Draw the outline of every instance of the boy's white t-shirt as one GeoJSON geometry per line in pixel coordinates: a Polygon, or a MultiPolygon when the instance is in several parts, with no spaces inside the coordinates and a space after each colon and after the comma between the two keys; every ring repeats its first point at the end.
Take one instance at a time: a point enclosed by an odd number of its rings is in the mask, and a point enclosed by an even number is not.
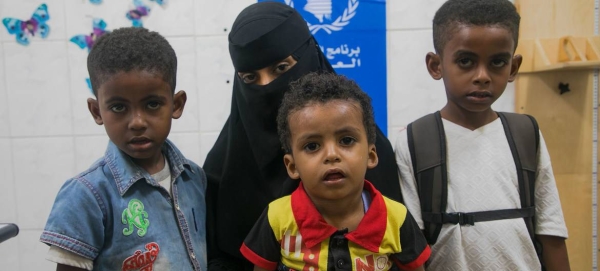
{"type": "MultiPolygon", "coordinates": [[[[458,212],[472,212],[516,208],[520,208],[517,173],[512,154],[500,118],[473,131],[443,119],[447,145],[448,192],[447,213],[458,212]]],[[[523,218],[478,222],[473,226],[464,226],[449,224],[444,224],[437,241],[433,246],[428,270],[540,270],[540,263],[523,218]]],[[[538,156],[537,178],[535,183],[536,233],[567,238],[567,231],[546,145],[540,132],[540,145],[538,156]]],[[[409,149],[406,130],[401,130],[394,147],[399,168],[404,203],[423,230],[423,224],[420,206],[409,149]]]]}
{"type": "MultiPolygon", "coordinates": [[[[71,266],[87,270],[93,270],[93,261],[74,253],[56,246],[50,246],[49,250],[46,257],[47,260],[60,264],[71,266]]],[[[153,178],[172,196],[171,191],[171,181],[170,166],[165,158],[165,165],[163,169],[159,172],[150,176],[153,178]]]]}

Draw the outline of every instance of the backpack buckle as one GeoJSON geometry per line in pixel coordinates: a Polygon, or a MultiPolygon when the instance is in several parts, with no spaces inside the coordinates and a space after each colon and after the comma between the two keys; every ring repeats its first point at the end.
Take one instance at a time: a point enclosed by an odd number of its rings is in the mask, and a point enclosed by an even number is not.
{"type": "Polygon", "coordinates": [[[474,226],[475,221],[474,220],[474,215],[467,213],[457,212],[459,213],[449,213],[445,214],[443,223],[460,224],[461,226],[468,225],[474,226]]]}

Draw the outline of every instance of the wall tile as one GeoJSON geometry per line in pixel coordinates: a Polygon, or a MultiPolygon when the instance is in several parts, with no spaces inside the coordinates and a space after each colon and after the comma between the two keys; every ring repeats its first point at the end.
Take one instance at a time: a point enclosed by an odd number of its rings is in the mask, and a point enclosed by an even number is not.
{"type": "Polygon", "coordinates": [[[406,125],[417,118],[440,109],[446,104],[446,98],[443,83],[432,79],[427,71],[425,63],[425,57],[427,53],[433,50],[433,46],[430,42],[431,38],[431,30],[423,30],[421,31],[394,31],[388,32],[388,73],[388,125],[392,127],[402,126],[406,125]]]}
{"type": "Polygon", "coordinates": [[[88,109],[87,102],[87,98],[95,98],[92,92],[88,87],[85,79],[89,77],[87,70],[87,49],[81,49],[73,43],[69,42],[67,46],[68,56],[70,92],[71,101],[70,105],[73,118],[73,131],[75,135],[101,135],[105,134],[104,126],[98,125],[95,123],[88,109]]]}
{"type": "Polygon", "coordinates": [[[180,133],[176,132],[170,134],[169,138],[188,160],[190,160],[199,165],[202,166],[200,163],[201,159],[200,148],[201,143],[199,139],[198,133],[180,133]]]}
{"type": "Polygon", "coordinates": [[[69,5],[66,5],[66,26],[67,40],[76,35],[84,34],[88,35],[92,32],[93,20],[95,18],[103,19],[107,25],[107,29],[111,30],[119,28],[132,26],[131,21],[126,18],[127,11],[134,8],[133,1],[113,0],[103,0],[101,4],[97,5],[92,4],[87,0],[67,0],[69,5]]]}
{"type": "MultiPolygon", "coordinates": [[[[36,43],[44,43],[44,41],[49,41],[64,40],[66,36],[65,33],[65,4],[64,0],[47,0],[43,1],[35,0],[29,0],[11,1],[5,0],[0,2],[0,18],[8,17],[24,21],[31,19],[32,15],[41,4],[46,2],[50,18],[47,22],[50,28],[50,31],[47,38],[43,39],[39,37],[30,37],[30,45],[36,43]]],[[[15,36],[8,33],[8,32],[2,24],[0,34],[0,40],[5,41],[15,41],[15,36]]]]}
{"type": "MultiPolygon", "coordinates": [[[[75,142],[75,170],[76,174],[85,170],[89,168],[96,161],[104,156],[109,140],[108,135],[101,135],[97,136],[77,136],[74,138],[75,142]]],[[[65,178],[72,177],[69,176],[65,178]]]]}
{"type": "MultiPolygon", "coordinates": [[[[197,2],[207,3],[205,1],[179,0],[177,1],[167,1],[166,6],[161,6],[153,2],[149,3],[148,5],[151,9],[149,16],[144,20],[144,27],[158,32],[165,36],[171,37],[178,36],[193,36],[195,32],[194,31],[195,23],[194,18],[195,16],[193,6],[197,2]]],[[[225,1],[217,1],[220,2],[227,2],[225,1]]]]}
{"type": "Polygon", "coordinates": [[[18,239],[19,243],[19,254],[21,271],[22,270],[51,271],[56,270],[56,264],[45,259],[48,251],[48,247],[46,244],[39,242],[39,238],[42,232],[41,230],[24,230],[19,233],[18,239]]]}
{"type": "Polygon", "coordinates": [[[19,236],[12,238],[0,243],[0,265],[3,270],[27,270],[25,269],[20,269],[19,256],[19,239],[18,241],[19,236]]]}
{"type": "Polygon", "coordinates": [[[446,0],[404,0],[400,1],[387,1],[388,6],[387,9],[387,26],[388,30],[409,29],[431,29],[432,25],[432,21],[436,11],[446,0]]]}
{"type": "Polygon", "coordinates": [[[183,38],[168,38],[169,42],[176,52],[178,61],[177,74],[177,84],[175,91],[185,90],[187,96],[187,100],[182,117],[176,120],[173,120],[172,129],[173,132],[197,132],[199,129],[199,108],[198,104],[199,100],[199,95],[196,77],[197,76],[196,69],[196,47],[195,38],[191,37],[187,37],[183,38]]]}
{"type": "Polygon", "coordinates": [[[199,93],[200,132],[215,132],[220,131],[226,120],[229,115],[230,110],[234,71],[229,55],[226,36],[218,36],[216,37],[200,37],[196,39],[197,73],[197,86],[199,93]]]}
{"type": "Polygon", "coordinates": [[[256,0],[229,0],[227,1],[212,1],[208,2],[204,1],[194,1],[195,18],[196,28],[195,26],[196,35],[217,35],[228,34],[233,23],[238,14],[246,7],[251,4],[256,3],[256,0]]]}
{"type": "Polygon", "coordinates": [[[19,226],[24,229],[42,229],[45,223],[54,201],[54,199],[59,189],[66,180],[76,174],[75,168],[74,145],[72,137],[48,137],[44,138],[31,138],[13,139],[14,176],[16,188],[18,219],[19,226]]]}
{"type": "Polygon", "coordinates": [[[71,102],[69,93],[67,56],[66,51],[66,42],[62,41],[55,42],[33,43],[26,47],[13,43],[4,43],[4,49],[5,67],[11,67],[5,71],[7,88],[11,130],[12,136],[35,136],[72,134],[72,125],[71,102]]]}
{"type": "Polygon", "coordinates": [[[219,132],[216,132],[212,133],[204,133],[200,134],[200,161],[199,165],[202,166],[204,163],[207,155],[210,151],[214,145],[219,135],[219,132]]]}
{"type": "Polygon", "coordinates": [[[10,136],[10,129],[9,114],[7,96],[7,92],[5,76],[5,68],[4,53],[3,45],[0,41],[0,137],[6,137],[10,136]]]}
{"type": "Polygon", "coordinates": [[[0,138],[0,214],[0,223],[4,222],[7,223],[17,223],[17,205],[15,195],[15,185],[13,175],[13,166],[11,144],[11,140],[7,138],[0,138]]]}

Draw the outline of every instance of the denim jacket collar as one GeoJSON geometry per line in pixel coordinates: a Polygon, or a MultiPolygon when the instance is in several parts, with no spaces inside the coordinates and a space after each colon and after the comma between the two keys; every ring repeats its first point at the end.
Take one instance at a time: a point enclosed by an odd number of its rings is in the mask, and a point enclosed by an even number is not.
{"type": "MultiPolygon", "coordinates": [[[[147,183],[154,186],[159,186],[157,182],[152,178],[148,172],[133,162],[129,155],[123,152],[110,140],[104,158],[112,174],[117,187],[121,196],[123,196],[133,184],[142,179],[146,180],[147,183]]],[[[189,162],[184,157],[178,149],[174,147],[173,143],[166,139],[163,145],[162,150],[169,164],[172,178],[176,179],[181,173],[185,171],[185,167],[193,172],[193,170],[189,162]]]]}

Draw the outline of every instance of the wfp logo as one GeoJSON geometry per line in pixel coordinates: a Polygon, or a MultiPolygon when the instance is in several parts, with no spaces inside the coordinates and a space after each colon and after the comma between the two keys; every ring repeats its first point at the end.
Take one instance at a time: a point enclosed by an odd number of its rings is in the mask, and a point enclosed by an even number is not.
{"type": "MultiPolygon", "coordinates": [[[[302,9],[311,14],[318,20],[318,23],[311,24],[308,20],[307,23],[309,29],[313,35],[322,30],[330,34],[334,31],[339,31],[349,24],[351,20],[356,14],[359,3],[359,0],[348,0],[347,5],[341,15],[335,18],[335,20],[332,19],[333,9],[333,0],[306,0],[306,3],[302,9]]],[[[294,7],[294,0],[285,0],[285,3],[291,7],[294,7]]],[[[342,1],[335,1],[338,3],[342,1]]]]}

